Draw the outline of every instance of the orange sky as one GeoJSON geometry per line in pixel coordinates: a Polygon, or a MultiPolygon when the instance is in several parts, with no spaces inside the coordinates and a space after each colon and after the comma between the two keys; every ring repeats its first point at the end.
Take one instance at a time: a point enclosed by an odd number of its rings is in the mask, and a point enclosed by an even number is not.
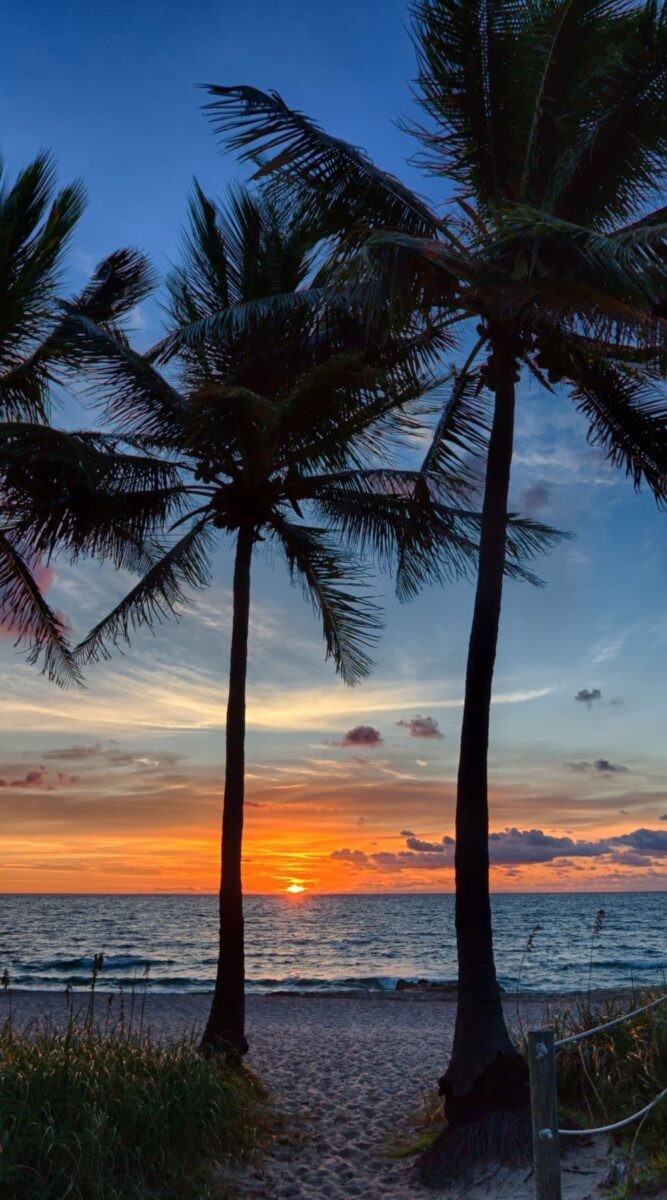
{"type": "MultiPolygon", "coordinates": [[[[0,891],[108,892],[215,891],[217,883],[221,767],[195,768],[167,750],[155,750],[155,758],[112,741],[47,749],[39,766],[24,771],[15,762],[2,790],[4,829],[0,859],[0,891]]],[[[316,891],[451,890],[453,882],[451,836],[453,832],[454,780],[391,778],[404,772],[356,757],[356,761],[319,760],[319,765],[276,769],[250,765],[246,828],[245,887],[252,892],[284,891],[293,882],[316,891]]],[[[492,792],[493,830],[515,829],[513,834],[502,834],[491,850],[502,859],[492,869],[492,887],[497,890],[545,890],[665,886],[658,856],[635,857],[635,830],[654,824],[655,799],[649,794],[631,815],[610,819],[579,779],[578,793],[567,803],[534,785],[493,787],[492,792]],[[558,805],[559,821],[555,827],[551,814],[558,805]],[[539,829],[537,840],[524,832],[539,829]]]]}

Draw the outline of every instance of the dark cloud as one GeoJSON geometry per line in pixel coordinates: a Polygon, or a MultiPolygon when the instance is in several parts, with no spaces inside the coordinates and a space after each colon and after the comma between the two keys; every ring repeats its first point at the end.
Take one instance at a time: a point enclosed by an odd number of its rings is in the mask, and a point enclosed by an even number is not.
{"type": "Polygon", "coordinates": [[[606,759],[596,759],[593,764],[595,770],[600,773],[628,773],[628,768],[621,764],[614,764],[606,759]]]}
{"type": "MultiPolygon", "coordinates": [[[[638,829],[627,834],[587,841],[566,836],[550,835],[539,829],[521,830],[513,827],[489,834],[489,854],[492,865],[505,869],[530,865],[555,863],[559,867],[575,867],[574,860],[580,858],[596,858],[629,866],[647,867],[653,858],[667,856],[667,830],[638,829]]],[[[347,848],[332,852],[331,857],[346,862],[353,867],[369,867],[387,871],[451,868],[454,862],[455,841],[451,836],[445,835],[440,842],[422,840],[412,833],[402,832],[406,839],[406,850],[369,852],[347,848]]]]}
{"type": "Polygon", "coordinates": [[[369,856],[364,852],[360,850],[355,850],[347,848],[332,851],[330,857],[335,860],[347,862],[356,865],[362,865],[367,863],[369,856]]]}
{"type": "Polygon", "coordinates": [[[446,834],[439,843],[435,843],[424,841],[411,834],[406,840],[406,844],[408,848],[415,851],[432,853],[431,852],[442,853],[443,846],[454,846],[454,839],[446,834]]]}
{"type": "Polygon", "coordinates": [[[666,821],[667,821],[667,812],[660,817],[661,820],[666,821]]]}
{"type": "Polygon", "coordinates": [[[608,840],[610,844],[627,846],[643,854],[654,855],[667,855],[667,831],[661,830],[653,830],[646,828],[641,828],[630,833],[616,836],[608,840]]]}
{"type": "Polygon", "coordinates": [[[330,743],[333,745],[341,747],[357,747],[362,746],[370,748],[376,747],[383,744],[383,739],[379,731],[373,727],[368,725],[359,725],[349,730],[340,741],[330,743]]]}
{"type": "Polygon", "coordinates": [[[490,861],[495,864],[547,863],[565,855],[572,857],[594,857],[605,852],[607,845],[600,841],[592,841],[576,840],[568,836],[549,835],[538,829],[522,830],[512,827],[501,832],[489,834],[490,861]]]}
{"type": "Polygon", "coordinates": [[[586,761],[574,762],[569,762],[564,764],[568,769],[579,773],[594,772],[602,774],[623,773],[628,773],[629,769],[621,764],[615,764],[604,758],[600,758],[591,762],[586,761]]]}
{"type": "Polygon", "coordinates": [[[424,716],[419,715],[409,720],[399,720],[397,723],[398,726],[409,729],[411,736],[417,738],[444,738],[444,734],[439,729],[438,721],[429,716],[424,716]]]}
{"type": "Polygon", "coordinates": [[[591,708],[594,701],[600,701],[602,697],[601,690],[597,688],[593,689],[589,689],[583,688],[574,696],[575,702],[586,704],[586,707],[591,708]]]}
{"type": "Polygon", "coordinates": [[[520,495],[519,500],[519,506],[522,511],[530,516],[534,516],[543,511],[550,501],[550,491],[544,484],[534,484],[524,489],[520,495]]]}
{"type": "Polygon", "coordinates": [[[28,770],[23,777],[12,779],[0,778],[0,787],[13,789],[34,788],[41,787],[46,783],[44,767],[28,770]]]}

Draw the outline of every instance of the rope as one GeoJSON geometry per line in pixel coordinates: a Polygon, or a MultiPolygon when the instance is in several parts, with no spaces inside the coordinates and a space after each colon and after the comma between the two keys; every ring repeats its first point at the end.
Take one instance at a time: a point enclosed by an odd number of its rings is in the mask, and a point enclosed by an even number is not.
{"type": "Polygon", "coordinates": [[[653,1008],[667,1001],[667,993],[648,1004],[636,1009],[610,1021],[588,1030],[570,1036],[559,1040],[554,1043],[556,1048],[560,1047],[567,1044],[583,1040],[598,1033],[609,1029],[643,1012],[653,1008]]]}
{"type": "Polygon", "coordinates": [[[649,1113],[661,1100],[667,1096],[667,1088],[665,1088],[657,1097],[642,1109],[630,1116],[615,1123],[600,1128],[580,1130],[564,1129],[559,1129],[557,1133],[561,1136],[577,1136],[581,1137],[607,1133],[617,1130],[631,1123],[649,1113]]]}

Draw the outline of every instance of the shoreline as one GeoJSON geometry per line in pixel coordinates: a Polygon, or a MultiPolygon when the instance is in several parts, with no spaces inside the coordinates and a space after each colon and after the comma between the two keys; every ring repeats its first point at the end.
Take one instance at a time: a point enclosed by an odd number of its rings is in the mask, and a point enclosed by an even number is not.
{"type": "MultiPolygon", "coordinates": [[[[410,987],[395,989],[323,989],[319,990],[275,989],[264,991],[246,991],[246,1001],[258,1001],[275,998],[290,998],[301,1000],[356,1000],[370,1003],[387,1001],[396,1003],[427,1002],[456,1004],[457,1000],[457,987],[448,985],[441,987],[436,985],[428,988],[410,987]]],[[[641,986],[628,986],[550,991],[540,990],[505,990],[500,994],[504,1004],[515,1004],[517,1000],[527,1004],[542,1004],[570,1002],[587,999],[602,1001],[657,990],[665,984],[648,983],[641,986]]],[[[141,999],[146,995],[147,1001],[196,998],[211,998],[214,989],[192,990],[148,987],[145,992],[142,981],[138,980],[134,986],[134,997],[141,999]]],[[[66,985],[52,988],[26,988],[10,986],[7,992],[0,993],[0,1004],[20,997],[65,998],[66,985]]],[[[73,985],[70,994],[73,999],[87,999],[90,995],[90,985],[73,985]]],[[[106,987],[96,984],[95,996],[117,996],[121,990],[120,986],[106,987]]],[[[126,999],[132,995],[133,987],[129,985],[122,989],[126,999]]]]}

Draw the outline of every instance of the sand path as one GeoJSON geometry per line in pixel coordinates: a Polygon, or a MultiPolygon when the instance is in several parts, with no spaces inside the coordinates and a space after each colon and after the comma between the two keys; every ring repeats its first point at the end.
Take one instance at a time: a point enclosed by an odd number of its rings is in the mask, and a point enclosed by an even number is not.
{"type": "MultiPolygon", "coordinates": [[[[387,1158],[387,1152],[410,1128],[410,1117],[446,1062],[453,1030],[454,1006],[450,999],[413,996],[303,997],[273,995],[248,998],[249,1065],[264,1081],[276,1106],[286,1115],[285,1136],[259,1164],[233,1171],[232,1184],[236,1195],[262,1200],[464,1200],[492,1197],[496,1200],[534,1200],[534,1185],[528,1170],[487,1176],[480,1170],[479,1179],[441,1193],[428,1192],[413,1181],[411,1160],[387,1158]]],[[[150,996],[146,1016],[154,1031],[175,1037],[204,1019],[208,1004],[207,996],[150,996]]],[[[563,1200],[593,1200],[606,1169],[603,1159],[606,1144],[584,1149],[564,1167],[563,1200]]],[[[18,1019],[29,1019],[43,1011],[62,1013],[63,997],[27,992],[15,1001],[18,1019]]],[[[540,1026],[541,1002],[523,1005],[525,1023],[540,1026]]],[[[508,1003],[508,1018],[515,1019],[514,1001],[508,1003]]]]}

